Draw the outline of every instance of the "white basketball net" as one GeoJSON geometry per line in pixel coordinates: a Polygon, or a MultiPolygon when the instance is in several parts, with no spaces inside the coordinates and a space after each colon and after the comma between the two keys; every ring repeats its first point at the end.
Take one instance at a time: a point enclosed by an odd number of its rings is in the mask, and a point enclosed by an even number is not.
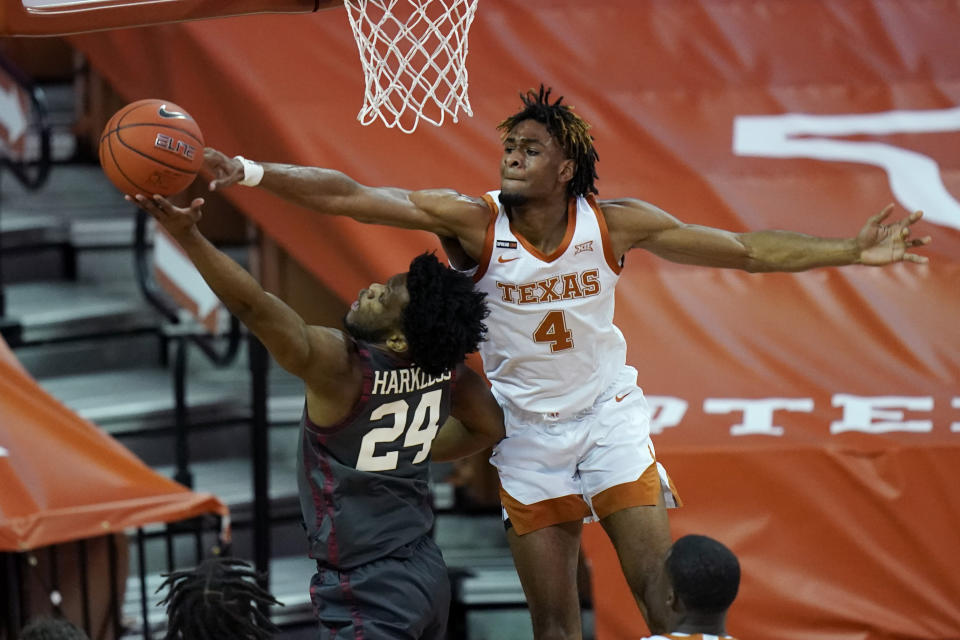
{"type": "Polygon", "coordinates": [[[478,0],[344,0],[358,48],[365,77],[364,105],[358,114],[358,120],[365,126],[380,118],[387,127],[397,127],[405,133],[413,133],[421,119],[440,127],[448,113],[455,123],[461,109],[469,116],[473,116],[468,97],[468,79],[465,61],[468,51],[468,32],[476,11],[478,0]]]}

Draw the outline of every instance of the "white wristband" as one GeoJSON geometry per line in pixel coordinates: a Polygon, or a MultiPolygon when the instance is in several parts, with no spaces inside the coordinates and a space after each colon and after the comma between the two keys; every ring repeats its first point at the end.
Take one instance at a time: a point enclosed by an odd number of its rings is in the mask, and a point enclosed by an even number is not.
{"type": "Polygon", "coordinates": [[[264,170],[263,166],[245,158],[242,156],[238,155],[233,158],[242,162],[243,170],[243,179],[238,183],[244,186],[251,187],[256,187],[261,181],[264,175],[264,170]]]}

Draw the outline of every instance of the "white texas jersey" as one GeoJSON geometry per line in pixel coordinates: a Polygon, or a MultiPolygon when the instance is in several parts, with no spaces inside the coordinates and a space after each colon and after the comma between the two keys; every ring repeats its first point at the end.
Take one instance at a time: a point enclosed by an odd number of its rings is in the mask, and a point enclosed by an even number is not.
{"type": "Polygon", "coordinates": [[[494,191],[483,196],[493,213],[474,280],[486,294],[490,312],[487,340],[479,345],[485,372],[497,397],[525,411],[548,414],[570,414],[591,407],[598,396],[613,383],[626,364],[626,345],[622,333],[613,325],[615,287],[621,268],[613,252],[603,215],[593,196],[571,199],[566,233],[558,248],[546,256],[512,230],[510,222],[494,191]]]}

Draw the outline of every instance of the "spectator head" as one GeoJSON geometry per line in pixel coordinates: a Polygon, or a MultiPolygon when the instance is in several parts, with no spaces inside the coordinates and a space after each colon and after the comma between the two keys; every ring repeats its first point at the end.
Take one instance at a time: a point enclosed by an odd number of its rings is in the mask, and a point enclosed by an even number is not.
{"type": "Polygon", "coordinates": [[[257,584],[258,574],[246,563],[236,558],[211,557],[193,569],[166,574],[166,579],[157,591],[169,588],[167,595],[159,604],[167,606],[168,626],[166,640],[213,640],[221,638],[236,640],[265,640],[271,638],[277,628],[261,610],[262,605],[281,605],[276,599],[257,584]]]}
{"type": "Polygon", "coordinates": [[[665,571],[670,590],[667,601],[675,611],[702,615],[725,614],[735,599],[739,588],[740,574],[739,562],[731,550],[718,541],[703,535],[687,535],[676,540],[667,555],[665,563],[665,571]]]}
{"type": "Polygon", "coordinates": [[[64,618],[49,616],[43,616],[31,620],[21,631],[19,636],[21,640],[89,640],[88,634],[64,618]]]}

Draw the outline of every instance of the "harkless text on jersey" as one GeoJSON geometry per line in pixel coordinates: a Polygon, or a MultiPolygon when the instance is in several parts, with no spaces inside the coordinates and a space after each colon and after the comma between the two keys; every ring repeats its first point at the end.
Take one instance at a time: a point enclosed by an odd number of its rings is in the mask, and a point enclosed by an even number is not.
{"type": "Polygon", "coordinates": [[[412,367],[407,369],[391,370],[380,370],[374,371],[374,380],[371,394],[395,394],[408,393],[429,387],[451,378],[451,373],[448,371],[437,377],[427,375],[418,367],[412,367]]]}

